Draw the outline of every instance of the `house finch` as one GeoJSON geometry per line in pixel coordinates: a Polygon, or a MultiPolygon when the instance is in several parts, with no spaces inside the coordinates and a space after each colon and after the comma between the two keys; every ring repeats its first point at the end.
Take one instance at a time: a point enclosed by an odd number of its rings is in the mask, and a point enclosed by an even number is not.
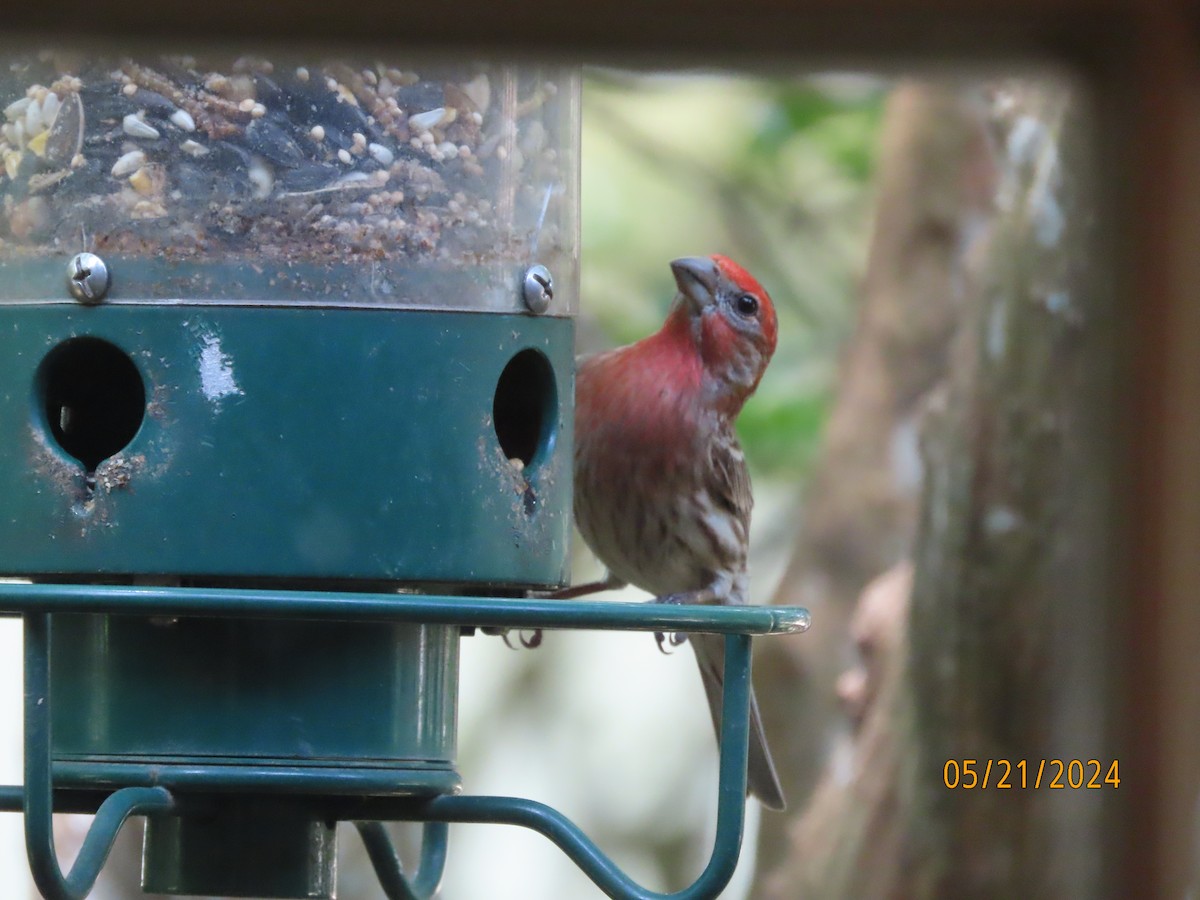
{"type": "MultiPolygon", "coordinates": [[[[732,425],[756,387],[776,347],[777,321],[770,297],[749,273],[724,256],[679,259],[670,263],[679,289],[662,329],[639,342],[585,358],[577,371],[574,511],[580,533],[609,572],[608,580],[589,587],[595,589],[632,584],[656,595],[657,602],[744,604],[748,589],[747,557],[752,498],[747,466],[732,425]]],[[[747,790],[772,809],[784,808],[782,793],[766,743],[756,700],[752,693],[747,790]]],[[[723,638],[719,635],[693,635],[692,643],[718,735],[722,704],[723,638]]],[[[576,597],[588,587],[569,592],[576,597]]]]}

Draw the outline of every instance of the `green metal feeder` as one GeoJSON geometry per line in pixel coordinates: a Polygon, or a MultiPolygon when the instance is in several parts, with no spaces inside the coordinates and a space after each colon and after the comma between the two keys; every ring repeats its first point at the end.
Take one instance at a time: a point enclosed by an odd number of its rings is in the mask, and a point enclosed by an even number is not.
{"type": "Polygon", "coordinates": [[[797,609],[689,609],[522,599],[566,583],[570,531],[574,313],[578,281],[578,78],[570,70],[496,66],[433,67],[352,59],[90,54],[8,48],[0,81],[0,434],[0,575],[0,610],[25,616],[26,785],[0,790],[2,808],[24,810],[31,869],[46,898],[84,897],[127,815],[147,815],[142,886],[151,892],[266,897],[333,897],[336,821],[355,820],[389,897],[430,896],[441,878],[449,821],[501,821],[539,829],[557,842],[611,895],[649,897],[553,809],[511,798],[461,796],[455,757],[459,635],[477,626],[611,628],[729,634],[718,844],[708,870],[683,896],[714,896],[733,873],[743,821],[750,634],[802,630],[807,614],[797,609]],[[52,810],[98,811],[71,875],[62,875],[49,830],[52,810]],[[379,822],[396,818],[428,822],[420,872],[406,878],[379,822]]]}

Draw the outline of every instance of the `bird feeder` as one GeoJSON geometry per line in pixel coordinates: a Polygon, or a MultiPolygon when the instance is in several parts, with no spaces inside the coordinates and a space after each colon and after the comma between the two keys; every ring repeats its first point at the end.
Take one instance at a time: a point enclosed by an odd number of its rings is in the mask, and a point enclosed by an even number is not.
{"type": "Polygon", "coordinates": [[[727,632],[728,673],[717,850],[689,897],[719,892],[737,860],[744,792],[750,634],[800,630],[807,618],[799,609],[687,609],[526,599],[565,584],[570,533],[574,314],[578,282],[579,77],[569,68],[441,64],[337,55],[163,54],[25,45],[0,52],[0,492],[0,609],[25,617],[26,784],[0,790],[5,809],[24,810],[30,863],[40,891],[51,899],[85,896],[126,816],[147,815],[142,886],[152,892],[259,897],[333,897],[336,821],[356,821],[389,897],[426,896],[437,889],[450,821],[511,822],[546,832],[609,893],[644,896],[567,820],[550,808],[514,798],[461,796],[455,754],[459,638],[479,625],[727,632]],[[61,872],[49,830],[52,810],[97,811],[92,830],[70,875],[61,872]],[[428,822],[420,871],[405,876],[379,822],[402,819],[428,822]]]}

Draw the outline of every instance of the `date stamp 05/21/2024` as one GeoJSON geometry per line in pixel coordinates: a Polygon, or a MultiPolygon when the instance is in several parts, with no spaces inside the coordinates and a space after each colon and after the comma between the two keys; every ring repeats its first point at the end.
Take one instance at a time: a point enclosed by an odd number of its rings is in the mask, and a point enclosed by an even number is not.
{"type": "Polygon", "coordinates": [[[948,759],[943,768],[943,780],[946,788],[953,790],[1010,789],[1117,789],[1120,783],[1118,760],[1104,761],[1096,759],[978,759],[948,759]]]}

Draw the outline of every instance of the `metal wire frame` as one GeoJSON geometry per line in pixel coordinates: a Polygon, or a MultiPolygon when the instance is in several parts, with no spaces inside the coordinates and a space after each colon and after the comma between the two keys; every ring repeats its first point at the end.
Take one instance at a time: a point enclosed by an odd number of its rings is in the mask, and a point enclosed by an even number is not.
{"type": "MultiPolygon", "coordinates": [[[[750,635],[794,633],[808,628],[808,611],[797,607],[705,607],[650,604],[328,592],[1,583],[0,611],[25,617],[25,786],[0,786],[0,811],[25,811],[27,853],[35,882],[46,900],[81,900],[91,891],[119,831],[128,816],[184,812],[204,800],[191,792],[230,790],[219,770],[191,776],[186,786],[173,784],[168,773],[155,784],[123,786],[110,794],[54,791],[51,751],[50,629],[53,613],[364,620],[507,628],[557,628],[724,633],[725,637],[724,715],[721,724],[717,828],[709,863],[691,886],[670,895],[652,891],[633,881],[570,820],[545,804],[514,797],[442,795],[430,798],[346,795],[338,769],[324,769],[303,780],[303,791],[326,816],[355,822],[386,895],[392,900],[425,900],[435,894],[444,871],[450,822],[509,824],[530,828],[552,840],[607,896],[632,900],[699,900],[716,897],[732,877],[740,852],[744,826],[751,670],[750,635]],[[95,810],[95,818],[71,871],[64,876],[52,839],[53,810],[95,810]],[[420,865],[412,876],[407,875],[381,822],[387,820],[424,821],[425,826],[420,865]]],[[[270,767],[262,767],[261,783],[272,787],[270,767]]]]}

